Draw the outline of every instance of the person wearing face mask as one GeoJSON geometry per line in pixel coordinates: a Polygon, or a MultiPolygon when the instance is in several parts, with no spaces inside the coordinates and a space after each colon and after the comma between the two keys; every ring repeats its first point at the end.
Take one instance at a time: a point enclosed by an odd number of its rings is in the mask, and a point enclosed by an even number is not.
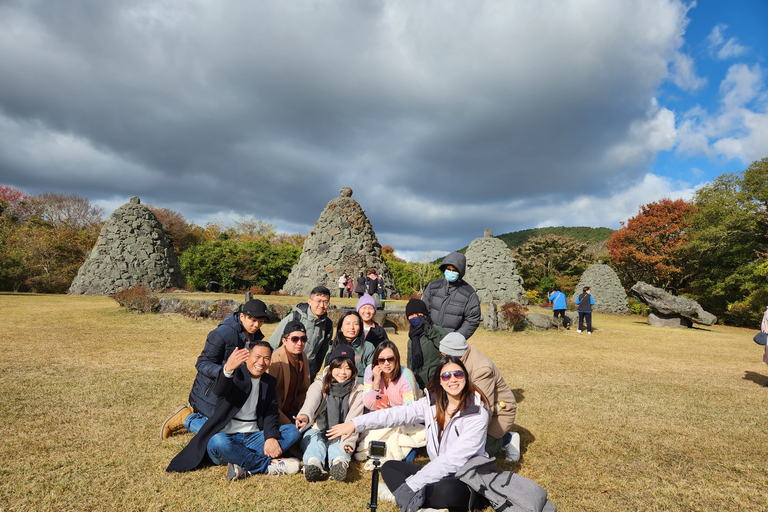
{"type": "Polygon", "coordinates": [[[444,258],[439,268],[444,277],[433,281],[426,286],[421,300],[426,304],[433,322],[442,327],[448,332],[459,332],[468,340],[481,323],[481,313],[479,297],[472,286],[463,279],[466,267],[466,256],[458,252],[452,252],[444,258]]]}
{"type": "Polygon", "coordinates": [[[410,299],[406,306],[406,316],[410,324],[407,359],[407,367],[414,373],[419,389],[424,389],[431,378],[442,356],[439,349],[440,343],[447,333],[445,329],[433,323],[426,305],[421,299],[410,299]]]}

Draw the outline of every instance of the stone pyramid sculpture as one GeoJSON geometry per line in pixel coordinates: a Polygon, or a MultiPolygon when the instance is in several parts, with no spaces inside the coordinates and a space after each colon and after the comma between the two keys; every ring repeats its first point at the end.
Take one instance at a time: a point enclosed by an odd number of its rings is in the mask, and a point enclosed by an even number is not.
{"type": "Polygon", "coordinates": [[[626,293],[622,285],[618,276],[611,267],[600,262],[587,268],[582,275],[579,282],[576,287],[573,297],[574,301],[581,294],[584,287],[589,285],[591,294],[594,299],[595,305],[592,310],[600,313],[630,315],[630,310],[626,293]]]}
{"type": "Polygon", "coordinates": [[[375,268],[384,281],[384,298],[397,292],[391,271],[382,257],[381,247],[369,221],[359,203],[351,197],[353,191],[345,186],[341,191],[341,196],[333,199],[329,202],[310,231],[304,243],[302,253],[298,262],[293,268],[281,292],[297,296],[308,296],[313,288],[320,285],[328,287],[335,298],[338,292],[338,279],[345,272],[356,280],[361,270],[367,275],[368,269],[375,268]]]}
{"type": "Polygon", "coordinates": [[[162,226],[153,213],[145,206],[141,205],[139,197],[131,197],[130,202],[116,209],[102,228],[96,244],[79,270],[69,289],[69,294],[100,295],[109,295],[136,285],[144,285],[155,291],[164,291],[172,287],[182,287],[184,282],[173,248],[166,240],[162,226]]]}
{"type": "Polygon", "coordinates": [[[500,305],[513,301],[523,305],[529,303],[523,285],[523,278],[519,275],[509,249],[505,242],[494,237],[491,229],[486,229],[484,237],[473,240],[466,250],[467,268],[463,279],[475,288],[481,303],[487,303],[494,302],[500,305]]]}

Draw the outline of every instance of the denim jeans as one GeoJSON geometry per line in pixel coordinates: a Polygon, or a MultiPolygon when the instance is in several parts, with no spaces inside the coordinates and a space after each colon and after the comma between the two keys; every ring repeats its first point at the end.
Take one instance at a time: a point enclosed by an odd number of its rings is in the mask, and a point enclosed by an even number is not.
{"type": "MultiPolygon", "coordinates": [[[[212,461],[217,465],[232,463],[237,464],[252,473],[266,473],[272,459],[264,454],[264,435],[263,431],[252,433],[239,433],[233,434],[217,433],[208,441],[207,451],[212,461]]],[[[288,424],[280,427],[282,439],[277,441],[284,452],[299,439],[299,431],[294,424],[288,424]]]]}
{"type": "Polygon", "coordinates": [[[185,428],[194,434],[197,434],[200,429],[207,420],[207,417],[199,413],[192,413],[184,420],[184,424],[185,428]]]}
{"type": "Polygon", "coordinates": [[[304,434],[301,440],[300,447],[304,452],[303,457],[303,461],[306,465],[310,458],[315,457],[321,461],[324,469],[328,468],[334,459],[338,457],[343,457],[348,463],[351,458],[351,454],[345,452],[340,438],[329,442],[325,434],[317,429],[308,429],[304,434]]]}

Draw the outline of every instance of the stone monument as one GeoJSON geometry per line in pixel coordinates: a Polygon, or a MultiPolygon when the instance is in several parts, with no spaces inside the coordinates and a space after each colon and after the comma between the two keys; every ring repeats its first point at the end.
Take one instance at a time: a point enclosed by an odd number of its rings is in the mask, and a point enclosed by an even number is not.
{"type": "Polygon", "coordinates": [[[172,287],[182,287],[184,281],[172,246],[167,242],[162,225],[148,208],[140,204],[140,199],[134,196],[130,198],[130,202],[116,209],[102,228],[96,244],[79,270],[69,289],[69,294],[100,295],[108,295],[139,285],[144,285],[154,291],[164,291],[172,287]]]}
{"type": "Polygon", "coordinates": [[[493,237],[493,233],[490,229],[486,229],[482,238],[478,238],[472,241],[466,250],[467,268],[463,279],[471,285],[477,293],[481,303],[495,303],[501,305],[512,301],[524,305],[529,304],[523,285],[523,278],[519,275],[509,249],[505,242],[493,237]]]}
{"type": "Polygon", "coordinates": [[[384,281],[384,298],[397,292],[392,274],[382,256],[380,245],[369,221],[359,203],[351,197],[352,189],[345,187],[340,190],[341,195],[329,202],[310,231],[304,243],[302,253],[298,262],[294,266],[281,292],[296,296],[308,296],[312,289],[319,285],[327,286],[335,297],[338,287],[338,279],[343,272],[352,276],[355,282],[361,270],[366,276],[369,269],[374,268],[384,281]]]}
{"type": "Polygon", "coordinates": [[[576,300],[585,286],[589,286],[591,294],[595,301],[594,312],[612,314],[630,315],[630,310],[626,293],[615,271],[608,265],[599,262],[586,269],[575,289],[573,299],[576,300]]]}
{"type": "Polygon", "coordinates": [[[693,322],[704,325],[710,326],[715,324],[717,320],[716,316],[706,311],[695,301],[689,298],[672,295],[660,288],[655,287],[641,281],[635,284],[630,290],[633,296],[650,307],[652,311],[647,320],[648,324],[653,326],[676,327],[692,327],[693,322]]]}

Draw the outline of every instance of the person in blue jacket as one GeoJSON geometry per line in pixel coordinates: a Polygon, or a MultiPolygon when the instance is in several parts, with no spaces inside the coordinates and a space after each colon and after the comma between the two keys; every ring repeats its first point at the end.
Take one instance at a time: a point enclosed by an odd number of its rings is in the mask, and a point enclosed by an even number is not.
{"type": "Polygon", "coordinates": [[[550,295],[548,299],[553,303],[554,319],[561,315],[561,318],[565,319],[565,312],[567,308],[566,301],[566,295],[561,291],[559,286],[555,286],[554,291],[550,295]]]}
{"type": "Polygon", "coordinates": [[[582,332],[584,323],[586,320],[587,333],[591,335],[592,333],[592,324],[591,320],[592,312],[592,307],[595,303],[594,299],[591,295],[589,286],[585,286],[583,289],[583,293],[578,296],[575,301],[579,317],[578,333],[582,332]]]}

